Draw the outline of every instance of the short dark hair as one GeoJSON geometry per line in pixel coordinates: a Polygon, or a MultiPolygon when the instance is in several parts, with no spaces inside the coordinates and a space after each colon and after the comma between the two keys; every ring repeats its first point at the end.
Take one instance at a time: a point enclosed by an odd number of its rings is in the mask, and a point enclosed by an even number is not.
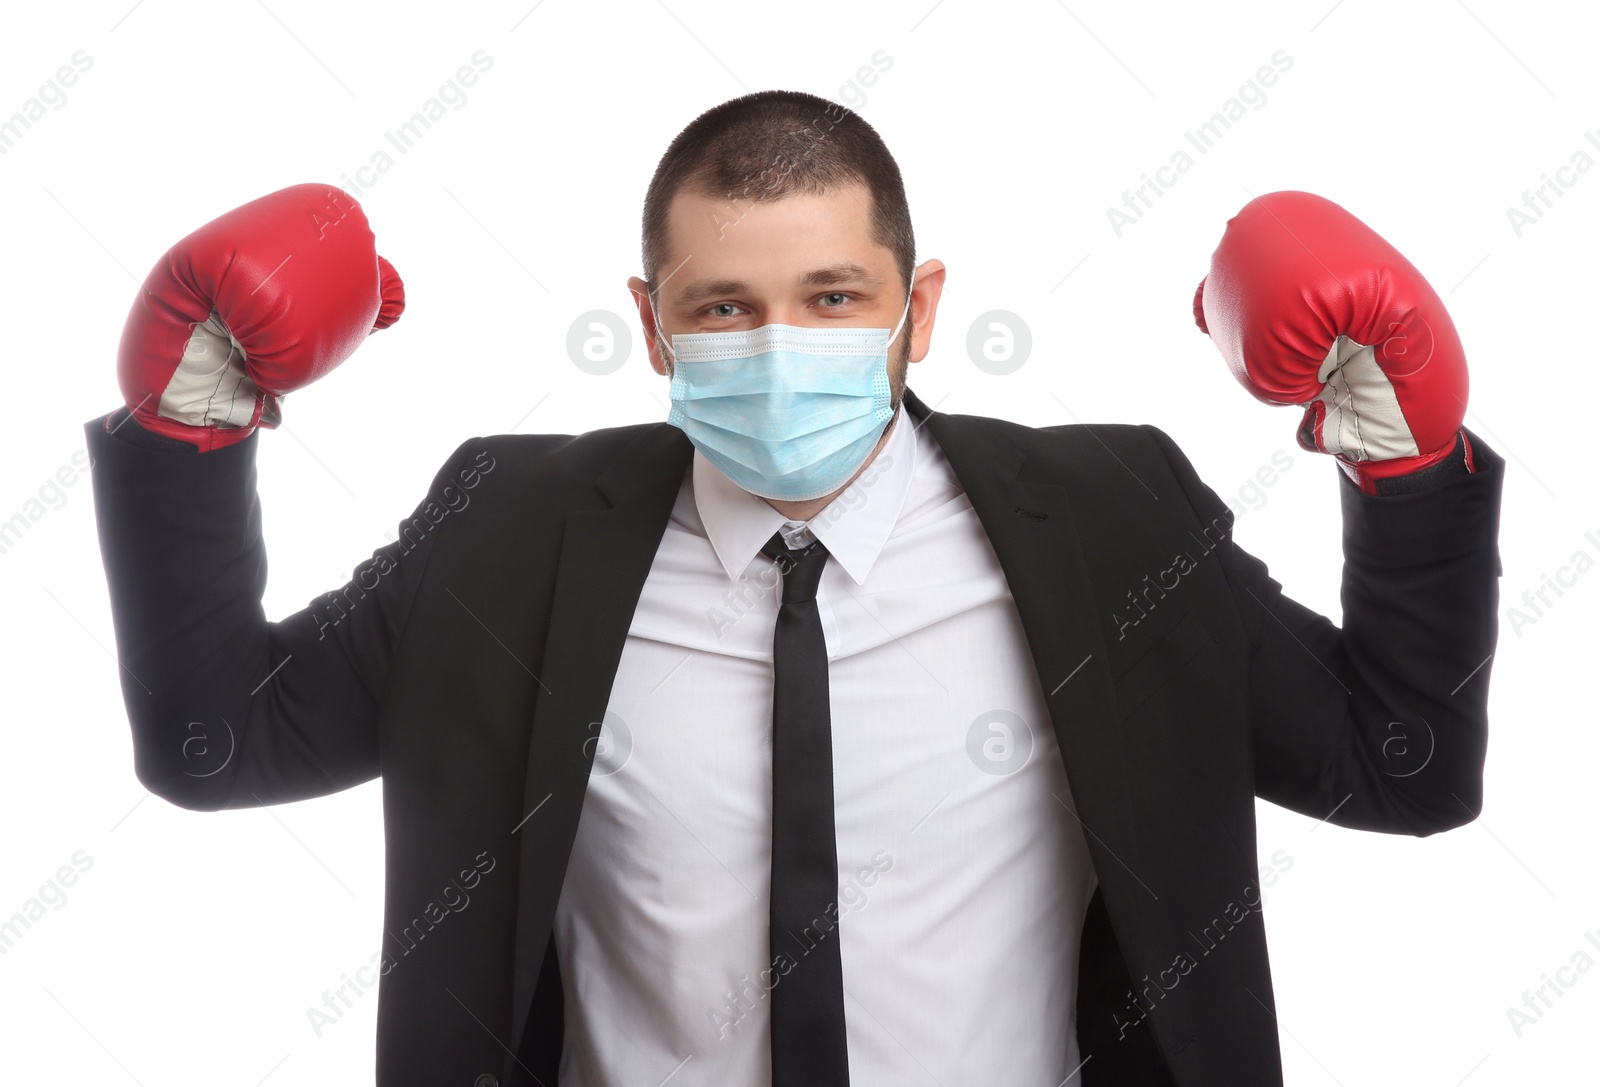
{"type": "Polygon", "coordinates": [[[871,239],[893,251],[903,286],[909,290],[915,262],[914,236],[900,168],[875,130],[854,111],[813,94],[767,89],[735,98],[703,112],[676,136],[660,160],[648,188],[644,206],[642,254],[645,276],[654,297],[667,253],[668,211],[672,200],[682,189],[735,201],[773,201],[796,193],[819,194],[840,183],[859,181],[869,190],[871,239]]]}

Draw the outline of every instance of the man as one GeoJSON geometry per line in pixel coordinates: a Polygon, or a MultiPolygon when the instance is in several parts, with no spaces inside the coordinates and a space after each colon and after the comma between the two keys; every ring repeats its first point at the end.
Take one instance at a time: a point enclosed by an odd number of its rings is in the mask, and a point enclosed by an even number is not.
{"type": "Polygon", "coordinates": [[[905,384],[909,365],[928,355],[944,266],[914,262],[911,225],[898,169],[875,132],[853,113],[806,94],[762,91],[709,110],[679,134],[657,168],[644,209],[644,277],[630,280],[657,372],[671,377],[670,421],[583,434],[476,437],[458,447],[401,533],[338,589],[276,624],[261,613],[265,560],[254,481],[255,428],[276,425],[283,395],[319,377],[400,313],[402,294],[354,202],[335,189],[300,185],[243,206],[184,239],[152,273],[129,319],[118,366],[126,407],[87,424],[107,572],[141,782],[176,804],[201,811],[307,799],[382,775],[388,858],[378,1045],[379,1083],[398,1084],[1266,1084],[1282,1082],[1257,875],[1254,797],[1349,827],[1424,835],[1470,822],[1480,809],[1502,460],[1464,429],[1465,357],[1439,299],[1406,260],[1336,204],[1302,193],[1270,193],[1231,220],[1194,307],[1242,384],[1266,401],[1306,405],[1300,442],[1339,458],[1344,519],[1343,629],[1283,596],[1260,562],[1232,545],[1230,514],[1163,432],[1141,426],[1043,427],[931,411],[905,384]]]}

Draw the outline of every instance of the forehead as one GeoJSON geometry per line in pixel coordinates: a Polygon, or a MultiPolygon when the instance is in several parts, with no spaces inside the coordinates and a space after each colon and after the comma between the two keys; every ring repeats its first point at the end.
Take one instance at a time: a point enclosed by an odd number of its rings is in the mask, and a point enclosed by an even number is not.
{"type": "Polygon", "coordinates": [[[756,202],[718,197],[691,191],[679,191],[668,208],[668,258],[662,269],[664,294],[676,296],[696,285],[715,281],[786,286],[795,284],[826,285],[851,279],[882,279],[893,269],[893,254],[871,238],[870,193],[859,181],[835,186],[822,193],[794,193],[772,201],[756,202]]]}

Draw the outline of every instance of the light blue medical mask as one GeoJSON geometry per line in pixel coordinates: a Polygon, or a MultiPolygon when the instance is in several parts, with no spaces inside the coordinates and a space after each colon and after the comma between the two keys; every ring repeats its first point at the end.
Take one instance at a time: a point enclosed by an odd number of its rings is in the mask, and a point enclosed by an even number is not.
{"type": "Polygon", "coordinates": [[[843,484],[864,464],[893,415],[887,353],[909,313],[910,293],[896,328],[812,327],[770,324],[747,330],[672,335],[673,369],[668,422],[681,428],[700,452],[742,489],[768,499],[803,501],[827,495],[843,484]]]}

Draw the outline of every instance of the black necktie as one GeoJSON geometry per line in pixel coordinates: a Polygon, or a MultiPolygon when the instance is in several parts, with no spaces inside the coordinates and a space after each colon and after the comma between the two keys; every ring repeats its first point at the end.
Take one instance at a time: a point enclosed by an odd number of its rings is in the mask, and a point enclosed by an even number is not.
{"type": "Polygon", "coordinates": [[[774,701],[772,743],[772,845],[769,946],[775,984],[770,992],[772,1087],[849,1087],[838,920],[838,883],[827,653],[815,594],[828,553],[819,540],[800,550],[790,550],[779,531],[761,550],[778,563],[782,576],[782,600],[774,632],[774,701]]]}

